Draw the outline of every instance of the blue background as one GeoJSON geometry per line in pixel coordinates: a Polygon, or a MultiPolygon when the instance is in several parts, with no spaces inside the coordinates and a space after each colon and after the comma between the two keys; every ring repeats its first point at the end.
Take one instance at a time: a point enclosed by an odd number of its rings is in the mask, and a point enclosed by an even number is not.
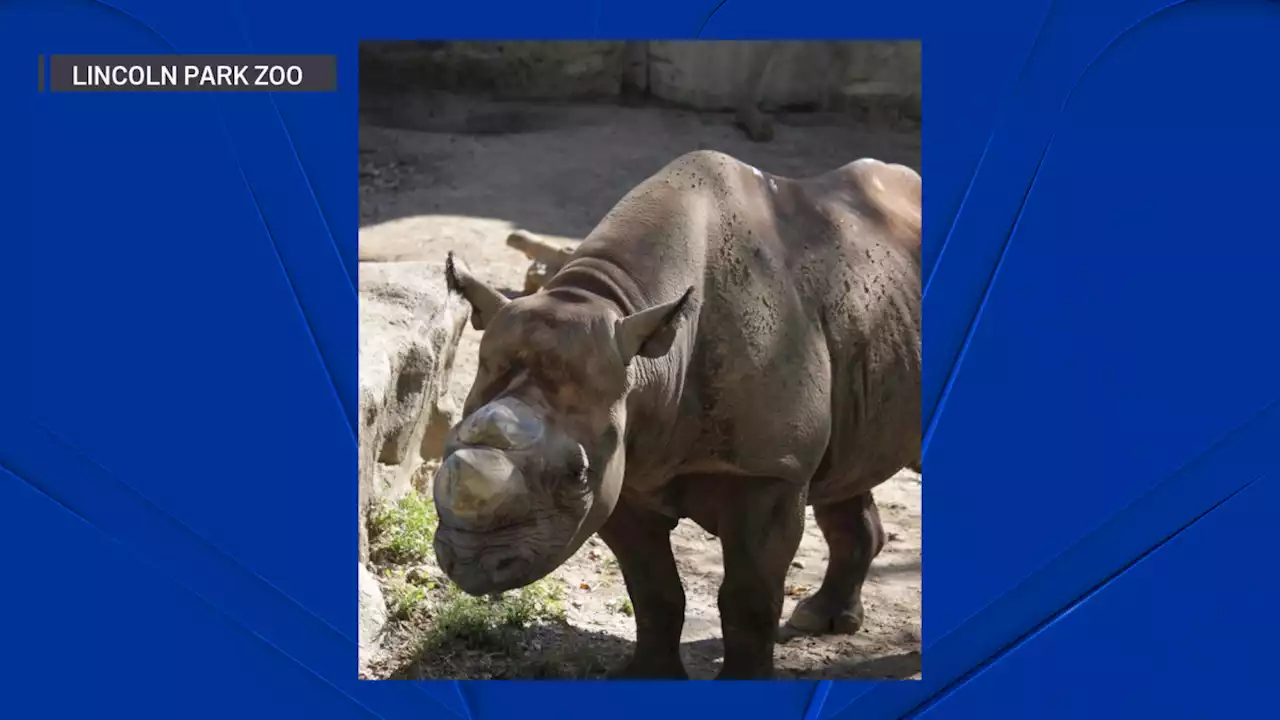
{"type": "Polygon", "coordinates": [[[1271,715],[1265,671],[1277,646],[1276,516],[1280,457],[1280,181],[1280,3],[1258,0],[778,1],[654,0],[648,2],[464,3],[310,0],[3,0],[0,8],[0,546],[0,716],[365,717],[683,716],[1008,718],[1271,715]],[[924,680],[918,682],[634,685],[356,681],[355,500],[357,158],[355,53],[359,39],[698,37],[923,38],[926,238],[926,443],[924,680]],[[313,52],[339,54],[337,94],[37,94],[38,53],[313,52]]]}

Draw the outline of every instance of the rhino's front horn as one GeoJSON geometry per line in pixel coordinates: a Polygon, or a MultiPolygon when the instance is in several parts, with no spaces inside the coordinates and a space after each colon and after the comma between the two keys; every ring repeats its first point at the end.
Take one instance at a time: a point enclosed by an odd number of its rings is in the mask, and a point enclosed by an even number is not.
{"type": "Polygon", "coordinates": [[[527,492],[521,472],[502,452],[490,449],[464,448],[453,453],[446,459],[437,473],[433,487],[436,506],[463,524],[483,525],[493,522],[500,515],[507,517],[516,516],[527,511],[527,492]]]}

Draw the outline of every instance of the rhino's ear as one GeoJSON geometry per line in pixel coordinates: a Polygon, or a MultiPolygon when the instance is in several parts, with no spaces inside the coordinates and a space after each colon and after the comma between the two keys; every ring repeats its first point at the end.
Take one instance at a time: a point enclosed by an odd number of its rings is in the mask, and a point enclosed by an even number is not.
{"type": "Polygon", "coordinates": [[[618,321],[615,335],[621,357],[627,365],[637,355],[649,358],[663,357],[671,348],[684,315],[688,312],[693,291],[691,286],[679,299],[649,308],[626,317],[618,321]]]}
{"type": "Polygon", "coordinates": [[[464,262],[459,259],[456,260],[453,252],[448,252],[445,270],[446,281],[449,291],[461,294],[472,307],[471,320],[472,326],[477,330],[483,331],[485,327],[499,310],[510,301],[497,291],[470,275],[464,262]]]}

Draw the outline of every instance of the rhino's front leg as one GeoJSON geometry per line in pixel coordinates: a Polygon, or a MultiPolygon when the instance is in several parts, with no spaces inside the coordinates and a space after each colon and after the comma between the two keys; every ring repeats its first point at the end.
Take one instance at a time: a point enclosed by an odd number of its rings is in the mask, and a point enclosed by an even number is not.
{"type": "Polygon", "coordinates": [[[617,557],[634,610],[637,641],[633,656],[627,664],[611,673],[610,677],[618,679],[688,679],[679,654],[680,639],[684,621],[685,597],[670,543],[670,534],[677,521],[653,512],[635,507],[621,500],[599,534],[617,557]]]}
{"type": "Polygon", "coordinates": [[[733,488],[723,500],[719,523],[720,535],[724,552],[725,578],[718,595],[725,649],[724,663],[718,679],[770,679],[773,675],[773,651],[783,604],[785,577],[803,536],[806,495],[803,489],[782,481],[735,478],[722,486],[733,488]]]}

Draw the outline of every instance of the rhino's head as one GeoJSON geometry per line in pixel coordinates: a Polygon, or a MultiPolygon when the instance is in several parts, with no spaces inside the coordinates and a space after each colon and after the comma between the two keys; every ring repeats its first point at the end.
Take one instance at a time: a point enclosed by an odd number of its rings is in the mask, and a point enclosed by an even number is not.
{"type": "Polygon", "coordinates": [[[590,295],[553,290],[511,301],[474,278],[450,254],[446,275],[451,291],[461,293],[472,306],[472,325],[482,332],[477,377],[465,403],[463,420],[447,435],[444,460],[434,480],[434,499],[440,519],[434,547],[441,567],[460,588],[473,595],[499,592],[527,585],[553,571],[602,526],[618,501],[624,468],[625,399],[629,389],[628,366],[636,355],[653,358],[667,354],[675,338],[678,321],[689,296],[624,317],[611,304],[590,295]]]}

